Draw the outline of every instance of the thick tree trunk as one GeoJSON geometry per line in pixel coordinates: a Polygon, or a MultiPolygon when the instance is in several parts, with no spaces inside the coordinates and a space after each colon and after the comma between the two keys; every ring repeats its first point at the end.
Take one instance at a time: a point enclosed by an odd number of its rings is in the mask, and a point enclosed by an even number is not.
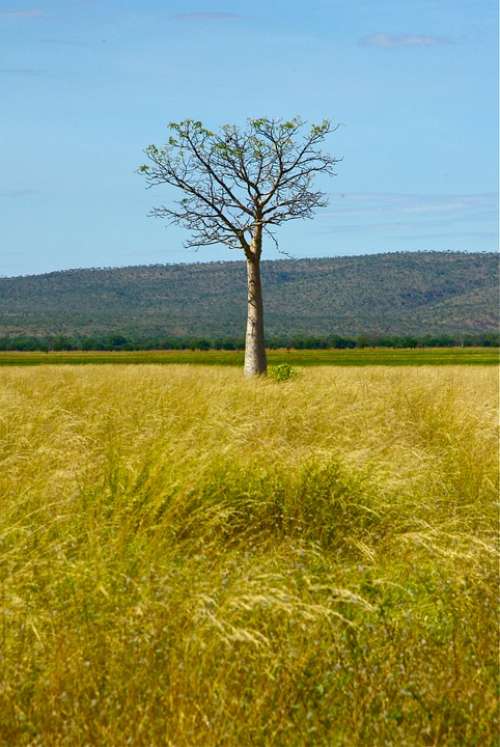
{"type": "Polygon", "coordinates": [[[260,245],[257,250],[247,257],[248,310],[245,349],[244,375],[248,377],[258,375],[266,375],[267,365],[264,337],[263,303],[260,273],[260,245]]]}

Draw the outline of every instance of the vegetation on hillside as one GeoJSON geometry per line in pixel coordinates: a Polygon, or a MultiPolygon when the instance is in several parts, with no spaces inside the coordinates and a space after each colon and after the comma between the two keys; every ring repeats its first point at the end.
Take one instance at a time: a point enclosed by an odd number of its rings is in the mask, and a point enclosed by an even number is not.
{"type": "Polygon", "coordinates": [[[190,747],[292,745],[399,747],[403,745],[494,746],[498,735],[496,602],[498,581],[497,536],[497,370],[492,368],[309,368],[287,382],[245,381],[235,368],[127,367],[2,368],[0,395],[0,536],[2,684],[0,691],[0,742],[10,745],[98,744],[190,747]]]}
{"type": "MultiPolygon", "coordinates": [[[[492,253],[413,252],[337,258],[269,261],[262,263],[266,316],[266,339],[349,337],[442,336],[464,336],[498,331],[498,257],[492,253]]],[[[217,340],[242,338],[245,324],[245,270],[243,262],[216,262],[208,264],[165,265],[56,272],[43,275],[0,279],[0,337],[41,336],[95,339],[115,335],[131,340],[187,338],[217,340]]]]}

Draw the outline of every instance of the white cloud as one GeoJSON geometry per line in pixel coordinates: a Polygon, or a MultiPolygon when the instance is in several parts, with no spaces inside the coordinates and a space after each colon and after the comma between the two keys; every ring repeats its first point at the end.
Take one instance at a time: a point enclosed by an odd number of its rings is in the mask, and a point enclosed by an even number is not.
{"type": "Polygon", "coordinates": [[[179,13],[174,16],[175,20],[186,21],[225,21],[238,20],[242,17],[238,14],[229,12],[223,12],[212,11],[208,12],[195,12],[179,13]]]}
{"type": "Polygon", "coordinates": [[[458,215],[468,213],[487,212],[491,214],[496,214],[498,207],[498,197],[497,193],[471,194],[444,194],[440,195],[424,194],[374,193],[333,193],[330,200],[330,208],[326,213],[330,215],[348,215],[359,216],[388,214],[423,215],[431,217],[435,215],[458,215]]]}
{"type": "Polygon", "coordinates": [[[328,209],[318,212],[318,225],[319,233],[335,233],[360,234],[368,232],[380,233],[386,236],[408,233],[417,238],[436,236],[454,235],[463,237],[475,235],[485,237],[494,236],[498,222],[498,197],[496,193],[450,195],[379,193],[335,193],[330,196],[328,209]]]}
{"type": "Polygon", "coordinates": [[[43,11],[39,9],[27,9],[25,10],[0,10],[0,17],[38,17],[43,15],[43,11]]]}
{"type": "Polygon", "coordinates": [[[23,198],[27,196],[31,196],[37,194],[37,190],[26,188],[19,189],[14,189],[0,190],[0,198],[23,198]]]}
{"type": "Polygon", "coordinates": [[[364,37],[359,42],[364,46],[370,46],[387,49],[399,47],[428,47],[446,44],[450,43],[450,40],[443,37],[421,34],[392,34],[385,32],[377,32],[364,37]]]}
{"type": "Polygon", "coordinates": [[[41,71],[37,69],[33,68],[0,68],[0,75],[11,75],[30,76],[34,76],[39,75],[41,71]]]}

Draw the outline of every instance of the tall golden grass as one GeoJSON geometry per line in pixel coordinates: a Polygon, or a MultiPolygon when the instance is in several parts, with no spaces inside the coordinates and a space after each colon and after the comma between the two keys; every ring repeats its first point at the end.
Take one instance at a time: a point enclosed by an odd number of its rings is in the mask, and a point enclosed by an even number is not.
{"type": "Polygon", "coordinates": [[[238,369],[171,366],[75,367],[0,370],[0,606],[0,741],[6,745],[165,745],[176,747],[235,745],[492,745],[496,743],[496,540],[498,372],[492,368],[320,368],[304,370],[291,382],[243,381],[238,369]]]}

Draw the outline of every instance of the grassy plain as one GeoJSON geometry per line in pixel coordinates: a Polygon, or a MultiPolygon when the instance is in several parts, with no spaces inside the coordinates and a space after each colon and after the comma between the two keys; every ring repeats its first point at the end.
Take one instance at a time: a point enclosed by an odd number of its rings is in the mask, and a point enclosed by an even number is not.
{"type": "Polygon", "coordinates": [[[0,743],[7,745],[168,745],[172,747],[276,745],[375,745],[496,745],[496,598],[498,578],[496,544],[498,369],[492,366],[306,368],[290,382],[244,381],[235,367],[131,366],[4,367],[0,372],[0,592],[1,618],[0,743]]]}
{"type": "MultiPolygon", "coordinates": [[[[268,350],[269,364],[274,365],[286,362],[294,366],[334,365],[338,366],[407,365],[498,365],[500,361],[498,348],[450,348],[396,349],[385,348],[306,350],[268,350]]],[[[191,351],[130,351],[108,352],[104,351],[38,352],[0,352],[0,365],[54,365],[67,364],[72,365],[95,364],[183,364],[243,366],[243,351],[191,351]]]]}

